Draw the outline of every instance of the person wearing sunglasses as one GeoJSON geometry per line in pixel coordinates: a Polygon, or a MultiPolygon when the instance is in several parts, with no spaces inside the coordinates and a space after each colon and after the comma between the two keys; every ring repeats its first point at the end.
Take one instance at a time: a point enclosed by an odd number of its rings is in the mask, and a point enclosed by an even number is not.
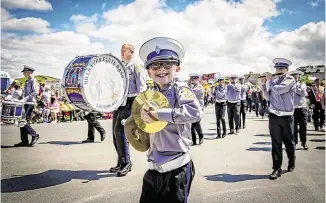
{"type": "Polygon", "coordinates": [[[190,153],[190,147],[192,143],[191,136],[191,123],[198,122],[201,118],[203,113],[202,108],[196,96],[186,83],[175,80],[176,72],[180,72],[180,63],[184,56],[184,48],[179,42],[173,39],[164,37],[158,37],[145,42],[140,49],[140,56],[144,63],[149,75],[154,80],[154,90],[161,92],[169,100],[170,108],[159,108],[152,106],[150,111],[143,109],[141,111],[142,118],[147,123],[152,123],[156,121],[163,121],[168,122],[167,126],[162,130],[150,135],[150,146],[147,154],[147,158],[149,170],[144,174],[140,203],[167,202],[180,203],[187,202],[191,184],[195,174],[194,165],[190,153]]]}

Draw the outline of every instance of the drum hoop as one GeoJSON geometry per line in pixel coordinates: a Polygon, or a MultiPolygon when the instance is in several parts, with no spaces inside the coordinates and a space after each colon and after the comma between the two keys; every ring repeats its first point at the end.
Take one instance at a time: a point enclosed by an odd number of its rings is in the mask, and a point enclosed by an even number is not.
{"type": "MultiPolygon", "coordinates": [[[[68,96],[67,91],[64,91],[64,95],[67,100],[69,100],[73,107],[83,110],[89,111],[106,112],[111,112],[118,108],[125,100],[127,96],[128,92],[129,83],[128,74],[122,62],[116,57],[111,54],[98,54],[96,55],[92,55],[76,56],[66,67],[64,71],[63,78],[61,83],[63,88],[66,89],[65,84],[65,79],[67,74],[66,69],[70,68],[70,65],[74,63],[75,61],[81,57],[86,57],[90,56],[92,57],[87,63],[85,66],[86,69],[89,65],[91,63],[99,57],[107,56],[108,57],[112,58],[120,64],[121,69],[124,76],[123,87],[124,89],[123,94],[121,98],[116,104],[109,108],[104,110],[92,107],[90,102],[88,98],[86,97],[85,92],[85,88],[83,82],[81,84],[81,88],[80,86],[81,91],[80,93],[82,96],[85,102],[81,102],[82,105],[87,107],[89,108],[83,108],[78,105],[77,107],[77,102],[72,102],[68,96]]],[[[80,78],[84,78],[86,70],[85,72],[84,70],[80,78]]]]}

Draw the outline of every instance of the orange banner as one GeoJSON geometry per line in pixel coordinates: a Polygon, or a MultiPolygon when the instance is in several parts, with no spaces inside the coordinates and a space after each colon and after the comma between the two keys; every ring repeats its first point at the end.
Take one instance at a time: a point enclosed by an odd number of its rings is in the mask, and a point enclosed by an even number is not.
{"type": "Polygon", "coordinates": [[[202,79],[203,80],[205,80],[214,79],[215,75],[215,73],[212,73],[208,74],[203,74],[202,79]]]}

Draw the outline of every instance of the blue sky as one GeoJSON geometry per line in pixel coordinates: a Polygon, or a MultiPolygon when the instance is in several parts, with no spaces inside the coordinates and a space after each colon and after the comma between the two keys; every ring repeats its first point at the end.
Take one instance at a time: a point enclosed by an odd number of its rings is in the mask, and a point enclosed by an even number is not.
{"type": "MultiPolygon", "coordinates": [[[[11,14],[18,18],[23,18],[32,16],[37,18],[41,18],[49,22],[52,29],[55,29],[56,31],[73,29],[72,23],[69,19],[74,14],[82,14],[86,16],[90,16],[96,13],[103,12],[102,5],[105,4],[104,10],[115,8],[119,6],[133,2],[133,0],[48,0],[52,4],[53,10],[51,11],[34,11],[22,9],[10,10],[11,14]]],[[[316,0],[312,1],[302,0],[283,0],[276,5],[282,14],[269,20],[266,20],[264,24],[271,33],[276,34],[283,31],[293,30],[301,26],[310,22],[315,22],[324,21],[325,17],[325,5],[323,0],[316,0]],[[317,1],[318,6],[313,7],[312,4],[317,1]]],[[[194,0],[167,0],[166,2],[168,6],[176,11],[182,12],[188,5],[194,2],[194,0]]]]}

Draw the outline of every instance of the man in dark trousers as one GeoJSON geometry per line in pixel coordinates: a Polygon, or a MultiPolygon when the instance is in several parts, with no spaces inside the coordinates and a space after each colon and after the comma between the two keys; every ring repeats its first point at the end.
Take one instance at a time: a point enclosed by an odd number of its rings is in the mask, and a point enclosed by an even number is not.
{"type": "MultiPolygon", "coordinates": [[[[190,74],[190,79],[191,83],[190,87],[196,96],[200,104],[202,111],[204,108],[204,93],[205,91],[203,87],[200,83],[199,81],[200,75],[198,74],[197,74],[194,73],[190,74]]],[[[202,128],[199,120],[198,122],[192,123],[191,127],[191,131],[192,137],[193,145],[196,145],[196,132],[197,132],[199,139],[199,144],[202,144],[204,140],[204,138],[202,128]]]]}
{"type": "Polygon", "coordinates": [[[299,82],[300,75],[303,73],[299,71],[294,71],[290,74],[295,78],[296,82],[296,91],[294,97],[294,104],[295,108],[294,113],[294,134],[295,144],[298,144],[298,131],[300,135],[300,139],[302,147],[306,150],[308,150],[308,146],[306,142],[307,140],[306,133],[307,135],[307,120],[308,114],[306,98],[307,94],[306,88],[306,84],[300,81],[299,82]],[[298,128],[298,124],[299,126],[299,131],[298,128]]]}
{"type": "Polygon", "coordinates": [[[113,114],[113,121],[112,125],[113,131],[113,142],[118,155],[118,159],[117,166],[111,167],[109,171],[112,173],[117,173],[118,177],[124,176],[130,171],[132,166],[130,158],[129,145],[126,138],[124,131],[124,127],[122,124],[122,120],[126,120],[131,114],[131,110],[133,102],[136,96],[142,92],[146,90],[146,75],[143,66],[138,63],[134,57],[134,49],[133,45],[128,44],[124,44],[121,49],[121,56],[124,67],[128,74],[129,85],[127,97],[125,101],[113,114]]]}
{"type": "Polygon", "coordinates": [[[87,120],[88,124],[88,138],[85,140],[81,142],[84,143],[93,143],[95,140],[95,129],[100,133],[101,137],[101,141],[104,141],[106,136],[106,133],[103,127],[101,126],[96,117],[97,112],[86,112],[84,118],[87,120]]]}
{"type": "MultiPolygon", "coordinates": [[[[35,145],[39,138],[40,137],[32,127],[30,126],[29,121],[31,119],[34,107],[34,104],[26,104],[24,105],[26,120],[28,121],[21,127],[20,128],[21,142],[17,144],[13,145],[16,147],[25,147],[29,146],[31,147],[35,145]],[[28,134],[32,135],[32,139],[30,143],[28,141],[28,134]]],[[[30,103],[36,102],[36,97],[39,93],[39,86],[37,81],[32,75],[35,70],[35,69],[28,66],[24,66],[24,68],[22,71],[24,75],[27,79],[25,83],[24,90],[24,96],[22,100],[22,101],[30,103]]]]}
{"type": "Polygon", "coordinates": [[[315,82],[314,86],[313,86],[309,89],[308,96],[309,99],[312,107],[313,109],[313,118],[315,130],[317,131],[322,130],[320,131],[325,131],[324,127],[323,129],[325,122],[325,109],[322,108],[321,99],[322,101],[322,96],[324,92],[324,86],[323,88],[320,84],[320,80],[316,78],[315,82]]]}
{"type": "Polygon", "coordinates": [[[281,58],[277,58],[273,60],[274,66],[276,69],[277,78],[273,79],[271,75],[261,79],[262,89],[266,97],[270,100],[269,117],[269,129],[271,137],[272,145],[273,173],[270,175],[270,179],[276,179],[281,176],[282,171],[281,167],[282,167],[283,156],[282,143],[284,143],[289,161],[288,164],[288,172],[294,171],[295,165],[295,148],[293,130],[293,125],[294,103],[293,105],[295,90],[296,92],[296,83],[294,78],[288,74],[287,74],[289,66],[292,64],[289,60],[281,58]],[[266,83],[268,80],[269,81],[268,90],[266,83]]]}
{"type": "Polygon", "coordinates": [[[246,127],[245,123],[246,119],[247,99],[247,93],[248,87],[245,83],[244,85],[244,76],[240,76],[239,78],[239,82],[241,86],[240,97],[240,109],[239,124],[239,128],[241,128],[241,125],[244,129],[246,127]]]}
{"type": "Polygon", "coordinates": [[[253,91],[252,96],[252,101],[255,107],[255,113],[257,118],[259,115],[259,111],[260,107],[259,103],[259,99],[258,96],[259,98],[258,92],[260,91],[258,86],[256,89],[256,90],[253,91]]]}
{"type": "Polygon", "coordinates": [[[225,118],[227,107],[227,92],[226,88],[224,84],[224,79],[223,77],[219,77],[218,80],[218,85],[215,87],[213,95],[213,99],[215,100],[215,112],[217,123],[217,137],[215,138],[224,138],[226,135],[226,125],[225,118]],[[222,137],[221,134],[221,122],[222,124],[222,137]]]}
{"type": "Polygon", "coordinates": [[[227,85],[227,108],[229,123],[230,130],[229,134],[234,134],[234,127],[236,131],[235,133],[238,134],[239,132],[240,109],[240,99],[241,85],[237,82],[236,81],[238,77],[239,76],[233,75],[231,75],[230,78],[230,84],[227,85]]]}

